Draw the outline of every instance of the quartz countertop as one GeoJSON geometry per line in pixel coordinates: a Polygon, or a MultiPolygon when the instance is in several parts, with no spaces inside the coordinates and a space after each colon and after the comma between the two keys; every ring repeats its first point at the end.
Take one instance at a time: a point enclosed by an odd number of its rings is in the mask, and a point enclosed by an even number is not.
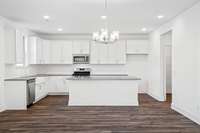
{"type": "Polygon", "coordinates": [[[43,77],[58,76],[66,76],[67,81],[68,80],[139,80],[141,79],[133,76],[129,76],[126,74],[91,74],[91,76],[85,77],[78,77],[78,78],[71,75],[73,74],[35,74],[37,75],[21,76],[23,77],[9,78],[5,79],[5,81],[26,81],[32,79],[34,79],[38,77],[43,77]]]}
{"type": "Polygon", "coordinates": [[[6,81],[25,81],[35,79],[37,77],[33,77],[31,76],[29,77],[22,77],[10,78],[3,80],[6,81]]]}
{"type": "Polygon", "coordinates": [[[92,76],[78,77],[72,76],[68,78],[65,79],[68,80],[140,80],[142,79],[132,76],[92,76]]]}
{"type": "Polygon", "coordinates": [[[11,78],[7,78],[3,81],[26,81],[32,79],[36,79],[38,77],[42,77],[57,76],[70,76],[70,77],[73,75],[69,74],[35,74],[37,75],[33,75],[18,77],[11,78]]]}

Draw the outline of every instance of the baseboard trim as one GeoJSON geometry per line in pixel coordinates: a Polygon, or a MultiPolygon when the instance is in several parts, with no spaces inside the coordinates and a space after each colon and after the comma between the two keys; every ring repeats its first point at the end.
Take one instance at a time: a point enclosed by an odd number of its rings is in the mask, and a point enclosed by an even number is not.
{"type": "Polygon", "coordinates": [[[50,92],[47,94],[51,96],[52,94],[52,96],[55,95],[62,95],[60,96],[65,95],[69,95],[69,93],[67,92],[50,92]]]}
{"type": "Polygon", "coordinates": [[[162,102],[165,101],[164,99],[157,96],[150,92],[146,93],[155,99],[162,102]]]}
{"type": "Polygon", "coordinates": [[[172,109],[177,112],[185,116],[186,117],[199,125],[200,125],[200,118],[197,118],[193,115],[187,111],[184,110],[172,103],[171,105],[171,109],[172,109]]]}

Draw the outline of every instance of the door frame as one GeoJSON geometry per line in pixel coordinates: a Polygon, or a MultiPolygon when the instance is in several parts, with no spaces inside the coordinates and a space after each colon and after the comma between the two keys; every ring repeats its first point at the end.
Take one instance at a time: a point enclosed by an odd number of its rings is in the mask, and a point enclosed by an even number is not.
{"type": "MultiPolygon", "coordinates": [[[[171,30],[168,31],[160,35],[160,44],[161,52],[160,50],[161,54],[161,80],[162,84],[161,82],[161,87],[163,95],[164,101],[166,101],[167,88],[166,87],[166,66],[165,51],[165,46],[162,42],[162,36],[166,35],[167,34],[172,34],[170,35],[171,37],[171,51],[172,51],[173,45],[173,40],[172,42],[173,37],[172,39],[173,31],[171,30]]],[[[172,52],[171,53],[171,59],[172,57],[171,62],[172,65],[171,66],[173,66],[172,62],[173,63],[173,61],[172,61],[173,57],[172,59],[173,55],[172,52]]],[[[171,74],[172,76],[172,71],[171,74]]],[[[173,90],[173,87],[172,88],[173,90]]]]}

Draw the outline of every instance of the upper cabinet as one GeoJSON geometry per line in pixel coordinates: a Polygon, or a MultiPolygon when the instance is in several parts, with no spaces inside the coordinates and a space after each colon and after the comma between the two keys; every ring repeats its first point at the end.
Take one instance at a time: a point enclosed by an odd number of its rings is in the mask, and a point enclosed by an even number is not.
{"type": "Polygon", "coordinates": [[[122,40],[115,43],[107,44],[98,43],[94,42],[91,45],[91,57],[90,63],[93,64],[125,64],[126,62],[126,42],[122,40]]]}
{"type": "Polygon", "coordinates": [[[72,41],[68,41],[54,40],[52,41],[48,40],[44,40],[37,37],[29,37],[29,60],[30,64],[72,64],[72,41]]]}
{"type": "Polygon", "coordinates": [[[25,34],[18,30],[16,30],[16,64],[20,64],[24,65],[25,61],[25,44],[26,38],[25,34]]]}
{"type": "Polygon", "coordinates": [[[73,50],[73,54],[89,54],[90,52],[90,41],[86,40],[76,40],[74,41],[73,42],[73,46],[72,44],[73,48],[72,46],[73,50]]]}
{"type": "Polygon", "coordinates": [[[6,25],[4,26],[4,30],[5,50],[4,54],[5,56],[5,64],[19,64],[21,66],[25,65],[26,63],[27,41],[28,37],[26,33],[20,30],[8,25],[6,25]]]}
{"type": "Polygon", "coordinates": [[[43,40],[37,37],[29,37],[28,42],[28,47],[29,45],[28,50],[29,60],[29,64],[49,64],[50,62],[50,45],[48,40],[43,40]]]}
{"type": "Polygon", "coordinates": [[[8,64],[15,64],[16,58],[16,30],[13,28],[9,26],[5,26],[4,29],[5,45],[5,53],[4,51],[5,55],[5,60],[6,58],[5,63],[8,64]]]}
{"type": "Polygon", "coordinates": [[[127,40],[127,54],[149,54],[149,41],[147,40],[127,40]]]}
{"type": "Polygon", "coordinates": [[[67,41],[57,40],[53,40],[55,41],[50,41],[51,45],[51,64],[72,64],[72,41],[67,41]]]}

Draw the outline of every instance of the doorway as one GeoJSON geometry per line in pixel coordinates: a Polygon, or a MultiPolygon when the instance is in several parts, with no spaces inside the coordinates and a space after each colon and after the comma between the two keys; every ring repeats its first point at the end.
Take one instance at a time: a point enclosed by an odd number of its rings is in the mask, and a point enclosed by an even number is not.
{"type": "Polygon", "coordinates": [[[163,89],[165,101],[169,102],[170,104],[172,101],[172,31],[170,31],[161,35],[161,44],[163,61],[163,89]]]}

